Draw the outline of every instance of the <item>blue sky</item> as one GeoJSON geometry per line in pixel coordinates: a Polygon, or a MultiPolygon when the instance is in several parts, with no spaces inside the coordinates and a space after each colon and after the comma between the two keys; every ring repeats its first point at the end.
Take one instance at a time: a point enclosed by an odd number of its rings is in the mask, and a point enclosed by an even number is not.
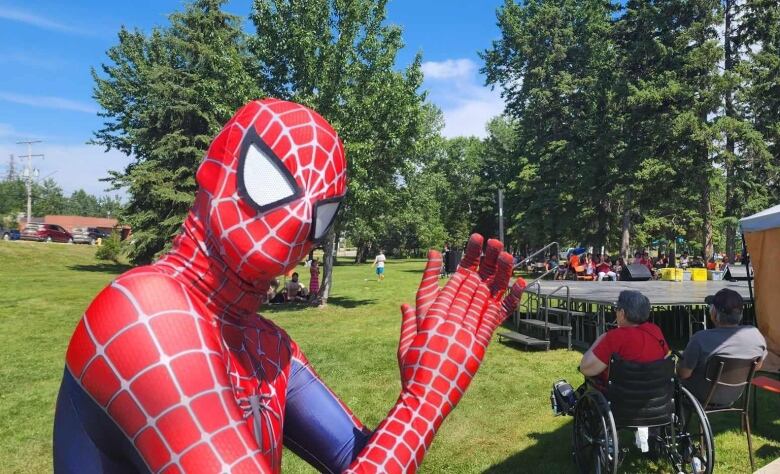
{"type": "MultiPolygon", "coordinates": [[[[42,177],[51,176],[69,193],[79,188],[95,194],[103,194],[107,184],[99,181],[111,169],[123,169],[130,159],[115,151],[104,153],[102,148],[85,144],[102,123],[97,115],[98,107],[91,96],[93,84],[89,69],[106,61],[105,51],[116,43],[116,33],[121,25],[149,30],[153,27],[166,25],[168,13],[182,8],[183,0],[151,0],[121,1],[74,0],[70,1],[40,0],[33,2],[14,0],[0,0],[0,173],[5,173],[10,155],[25,155],[27,148],[14,142],[29,139],[38,139],[44,142],[33,146],[33,154],[43,153],[46,157],[33,160],[42,177]]],[[[498,37],[495,13],[502,0],[440,0],[432,1],[390,0],[388,8],[388,21],[402,26],[406,47],[399,56],[399,68],[407,65],[418,51],[423,52],[425,79],[424,89],[429,91],[429,99],[443,110],[446,120],[445,135],[484,135],[485,121],[503,110],[498,92],[483,87],[484,79],[478,72],[481,65],[477,52],[489,47],[492,40],[498,37]]],[[[230,0],[225,9],[246,18],[251,8],[251,0],[230,0]]]]}

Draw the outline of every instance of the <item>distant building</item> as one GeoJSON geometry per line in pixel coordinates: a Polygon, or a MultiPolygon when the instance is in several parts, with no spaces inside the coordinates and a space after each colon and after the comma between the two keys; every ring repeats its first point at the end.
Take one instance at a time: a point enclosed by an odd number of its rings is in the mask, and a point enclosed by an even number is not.
{"type": "MultiPolygon", "coordinates": [[[[47,215],[42,218],[38,217],[31,218],[32,223],[54,224],[61,226],[71,233],[75,227],[93,227],[110,234],[115,230],[119,232],[122,240],[126,239],[131,234],[131,229],[128,225],[120,226],[117,219],[111,218],[91,217],[68,215],[47,215]]],[[[24,227],[26,220],[20,221],[20,228],[24,227]]]]}

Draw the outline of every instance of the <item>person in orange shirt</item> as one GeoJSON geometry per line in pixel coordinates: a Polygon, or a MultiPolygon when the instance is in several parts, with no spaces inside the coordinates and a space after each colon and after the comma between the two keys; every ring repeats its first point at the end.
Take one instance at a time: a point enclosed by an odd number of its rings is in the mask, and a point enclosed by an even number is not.
{"type": "Polygon", "coordinates": [[[576,267],[580,266],[580,260],[579,256],[572,252],[569,257],[568,260],[568,268],[567,277],[569,273],[572,274],[576,275],[576,267]]]}

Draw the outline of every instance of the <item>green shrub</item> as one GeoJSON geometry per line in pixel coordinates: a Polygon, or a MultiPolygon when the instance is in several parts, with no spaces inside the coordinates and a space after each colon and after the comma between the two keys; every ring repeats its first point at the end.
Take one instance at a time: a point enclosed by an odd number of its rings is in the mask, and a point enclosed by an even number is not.
{"type": "Polygon", "coordinates": [[[118,233],[114,232],[110,237],[102,241],[102,245],[98,247],[95,256],[101,260],[109,260],[115,263],[120,263],[120,258],[122,247],[118,233]]]}

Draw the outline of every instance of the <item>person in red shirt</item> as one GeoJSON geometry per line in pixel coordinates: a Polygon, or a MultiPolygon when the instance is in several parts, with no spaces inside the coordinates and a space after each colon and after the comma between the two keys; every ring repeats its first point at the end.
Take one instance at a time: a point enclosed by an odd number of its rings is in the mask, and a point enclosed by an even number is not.
{"type": "Polygon", "coordinates": [[[617,280],[617,275],[612,269],[610,258],[607,256],[601,256],[599,264],[596,267],[596,272],[598,281],[602,281],[606,277],[611,278],[613,282],[617,280]]]}
{"type": "Polygon", "coordinates": [[[616,305],[616,318],[618,327],[601,335],[584,355],[579,368],[583,375],[594,379],[596,387],[601,388],[605,387],[608,380],[608,367],[611,356],[616,354],[626,361],[643,362],[652,362],[666,357],[669,352],[669,347],[660,328],[656,325],[648,321],[650,314],[650,304],[648,299],[638,291],[632,290],[624,290],[620,294],[616,305]]]}

